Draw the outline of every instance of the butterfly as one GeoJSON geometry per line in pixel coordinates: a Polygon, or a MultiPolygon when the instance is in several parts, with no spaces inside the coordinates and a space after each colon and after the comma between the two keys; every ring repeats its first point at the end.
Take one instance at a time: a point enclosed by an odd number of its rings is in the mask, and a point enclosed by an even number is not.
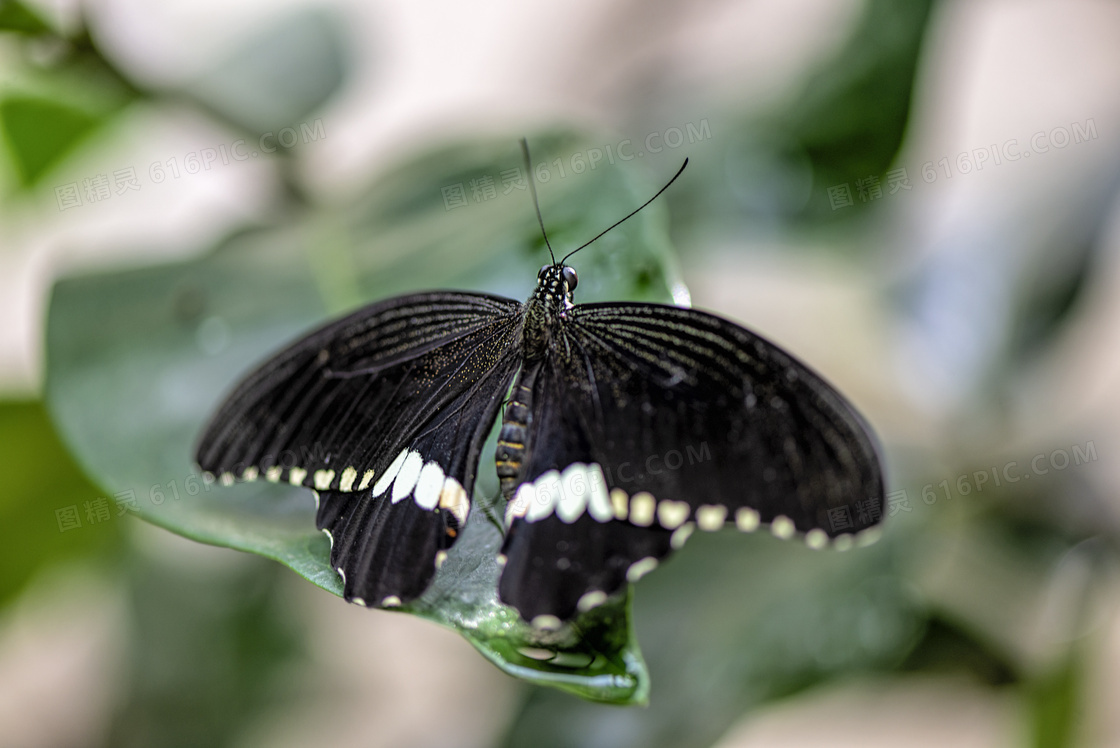
{"type": "Polygon", "coordinates": [[[766,526],[779,538],[800,535],[811,548],[846,547],[874,532],[883,512],[883,476],[871,430],[853,407],[816,373],[781,348],[735,323],[699,310],[651,303],[574,303],[578,277],[566,260],[661,195],[675,176],[652,199],[557,262],[537,204],[537,215],[552,261],[541,268],[527,302],[478,293],[438,290],[376,302],[308,334],[266,361],[237,386],[215,413],[198,442],[196,462],[224,484],[261,479],[314,489],[317,503],[316,525],[331,538],[330,564],[341,575],[346,600],[379,609],[402,606],[425,592],[467,523],[487,519],[471,507],[483,446],[500,413],[501,424],[494,461],[505,506],[498,597],[536,627],[554,629],[617,596],[686,542],[691,533],[731,527],[747,533],[766,526]]]}

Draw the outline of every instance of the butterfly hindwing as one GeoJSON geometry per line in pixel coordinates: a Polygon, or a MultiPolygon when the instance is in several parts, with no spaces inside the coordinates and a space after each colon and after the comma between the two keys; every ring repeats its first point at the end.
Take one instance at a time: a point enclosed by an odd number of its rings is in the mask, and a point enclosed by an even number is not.
{"type": "Polygon", "coordinates": [[[431,581],[440,553],[450,547],[466,520],[481,447],[518,363],[518,302],[475,294],[436,292],[397,298],[371,306],[319,330],[272,358],[239,385],[214,417],[198,448],[198,464],[227,481],[259,477],[314,488],[319,498],[317,525],[332,537],[331,564],[343,574],[345,598],[388,607],[417,597],[431,581]]]}
{"type": "Polygon", "coordinates": [[[532,415],[526,430],[527,451],[521,473],[524,480],[506,509],[508,529],[502,552],[506,562],[498,589],[502,601],[515,607],[526,620],[568,619],[626,585],[628,571],[639,559],[660,559],[669,552],[671,533],[660,528],[635,527],[615,520],[605,476],[592,457],[593,436],[580,421],[580,393],[570,391],[566,375],[550,356],[522,370],[515,386],[529,386],[532,415]]]}
{"type": "MultiPolygon", "coordinates": [[[[487,436],[516,363],[516,357],[504,357],[498,365],[482,375],[466,393],[439,410],[363,491],[345,492],[332,490],[319,492],[318,527],[327,531],[332,539],[331,564],[344,577],[344,598],[377,607],[392,607],[415,598],[426,589],[442,559],[466,524],[481,445],[487,436]]],[[[480,350],[465,357],[472,367],[474,356],[483,355],[480,350]]]]}
{"type": "Polygon", "coordinates": [[[510,526],[504,550],[507,560],[500,587],[501,597],[529,618],[547,614],[566,621],[576,610],[613,594],[679,546],[693,529],[714,530],[729,524],[748,531],[767,523],[778,536],[802,533],[816,547],[839,535],[855,533],[879,522],[882,512],[882,478],[874,446],[865,426],[844,399],[815,373],[769,342],[732,323],[702,312],[660,305],[612,303],[575,306],[568,313],[561,335],[533,377],[533,422],[528,429],[522,484],[507,511],[510,526]]]}

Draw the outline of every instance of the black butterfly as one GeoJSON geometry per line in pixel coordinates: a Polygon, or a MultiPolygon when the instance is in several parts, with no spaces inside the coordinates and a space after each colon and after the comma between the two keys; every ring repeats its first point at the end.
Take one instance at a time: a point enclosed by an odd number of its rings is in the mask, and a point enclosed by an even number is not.
{"type": "Polygon", "coordinates": [[[481,450],[501,406],[505,404],[496,457],[502,496],[507,502],[499,597],[537,627],[552,628],[601,603],[653,568],[697,528],[710,531],[729,525],[748,532],[766,524],[779,538],[801,533],[811,547],[851,545],[855,534],[880,522],[883,506],[882,472],[868,429],[849,403],[815,373],[778,347],[730,321],[696,310],[649,303],[573,304],[576,271],[563,263],[571,254],[540,269],[535,290],[526,303],[483,294],[441,291],[415,294],[377,302],[302,338],[249,375],[223,403],[201,438],[196,461],[227,484],[260,477],[316,490],[318,526],[332,538],[331,563],[343,577],[346,600],[376,607],[395,607],[422,595],[471,515],[471,501],[481,450]]]}

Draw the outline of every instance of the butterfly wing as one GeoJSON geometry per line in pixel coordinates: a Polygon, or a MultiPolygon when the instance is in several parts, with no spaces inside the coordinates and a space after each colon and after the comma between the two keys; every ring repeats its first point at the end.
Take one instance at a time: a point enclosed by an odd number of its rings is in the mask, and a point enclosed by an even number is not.
{"type": "Polygon", "coordinates": [[[533,375],[534,418],[528,429],[522,483],[507,510],[506,562],[499,594],[530,620],[543,615],[565,620],[605,599],[655,566],[697,528],[714,531],[728,522],[746,531],[767,523],[782,538],[801,532],[814,548],[874,525],[882,517],[883,485],[878,457],[868,429],[850,405],[818,375],[773,344],[732,323],[706,313],[662,305],[613,303],[576,306],[570,312],[561,334],[533,375]]]}
{"type": "Polygon", "coordinates": [[[227,482],[260,478],[316,489],[318,498],[317,525],[332,537],[331,564],[343,575],[345,598],[380,606],[396,605],[418,596],[428,585],[442,556],[466,521],[481,447],[519,361],[517,330],[521,303],[496,297],[463,293],[433,292],[402,297],[375,304],[317,330],[266,362],[235,389],[210,421],[197,450],[198,464],[227,482]]]}

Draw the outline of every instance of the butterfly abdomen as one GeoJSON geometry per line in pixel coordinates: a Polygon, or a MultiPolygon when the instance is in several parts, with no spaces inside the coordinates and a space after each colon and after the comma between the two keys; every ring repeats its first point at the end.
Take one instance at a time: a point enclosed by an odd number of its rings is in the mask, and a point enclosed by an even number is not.
{"type": "Polygon", "coordinates": [[[527,450],[527,439],[531,408],[533,403],[532,381],[535,377],[535,367],[528,373],[523,369],[516,378],[511,390],[510,399],[505,408],[495,456],[496,464],[502,494],[508,501],[516,491],[527,450]]]}
{"type": "Polygon", "coordinates": [[[515,383],[511,401],[507,404],[504,414],[495,457],[502,493],[507,499],[514,494],[525,456],[525,452],[531,393],[528,389],[515,383]]]}

